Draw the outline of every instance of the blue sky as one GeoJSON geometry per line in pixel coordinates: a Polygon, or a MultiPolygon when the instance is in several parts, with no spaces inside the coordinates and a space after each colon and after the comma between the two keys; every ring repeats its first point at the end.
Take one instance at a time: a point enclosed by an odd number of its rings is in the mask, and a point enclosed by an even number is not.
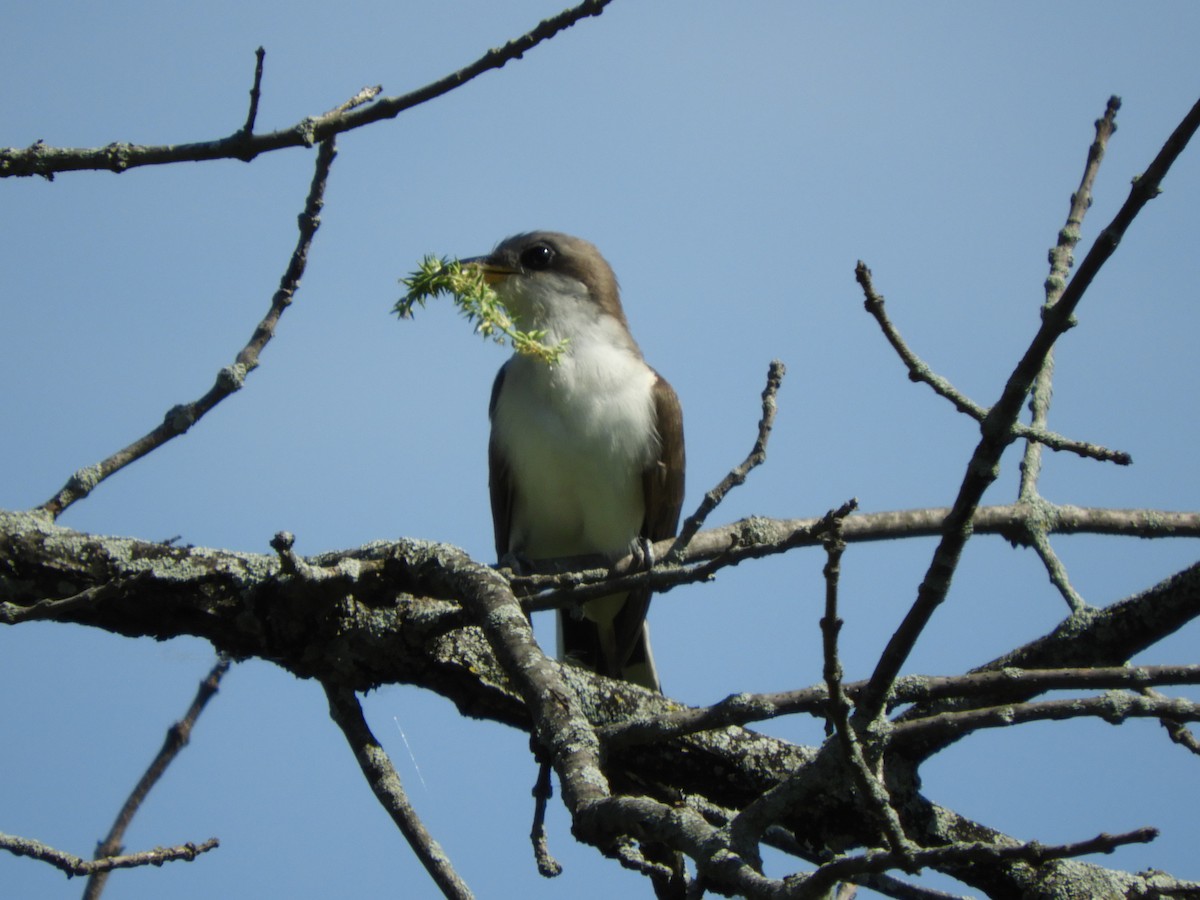
{"type": "MultiPolygon", "coordinates": [[[[769,461],[714,514],[713,524],[751,515],[809,517],[856,496],[865,511],[948,505],[978,432],[905,373],[862,306],[852,269],[864,259],[912,348],[980,403],[990,403],[1037,325],[1046,261],[1109,94],[1125,101],[1083,233],[1087,245],[1200,92],[1195,50],[1200,8],[1188,3],[616,3],[608,11],[435,103],[342,138],[305,281],[247,386],[182,438],[113,478],[60,520],[75,529],[261,552],[282,528],[308,553],[403,535],[448,541],[491,561],[485,466],[487,393],[504,351],[481,342],[449,308],[432,307],[403,324],[389,314],[403,277],[425,253],[477,255],[514,231],[551,227],[592,239],[616,268],[632,327],[648,358],[678,389],[686,413],[690,508],[750,448],[768,360],[789,365],[769,461]]],[[[0,183],[0,417],[0,508],[26,508],[47,499],[70,475],[152,428],[170,406],[202,395],[264,314],[292,247],[314,154],[292,149],[263,158],[0,183]]],[[[227,135],[243,123],[256,46],[268,49],[259,130],[283,127],[337,105],[369,83],[398,95],[462,66],[562,8],[552,1],[504,3],[14,3],[0,35],[0,146],[183,142],[227,135]]],[[[434,889],[366,788],[316,686],[253,661],[233,670],[186,751],[127,835],[131,849],[221,836],[222,848],[199,862],[113,876],[111,897],[433,895],[434,889]]],[[[1195,412],[1200,148],[1190,148],[1093,287],[1058,352],[1052,428],[1133,453],[1131,470],[1050,455],[1042,493],[1059,503],[1198,509],[1195,412]]],[[[0,827],[87,856],[211,662],[202,641],[132,641],[68,626],[0,630],[2,754],[21,768],[0,783],[0,827]]],[[[1017,836],[1057,843],[1154,823],[1163,837],[1101,861],[1200,879],[1195,849],[1196,764],[1153,724],[1023,727],[959,744],[924,771],[929,796],[1017,836]]],[[[568,870],[554,883],[537,877],[527,843],[533,773],[523,734],[460,718],[446,700],[393,686],[368,696],[366,708],[428,824],[479,896],[612,898],[640,883],[569,837],[564,815],[551,818],[551,846],[568,870]]],[[[689,704],[819,682],[820,556],[810,551],[723,573],[716,583],[666,595],[652,611],[656,654],[667,692],[689,704]]],[[[1045,632],[1066,612],[1033,554],[979,537],[907,671],[957,673],[1045,632]]],[[[864,677],[914,595],[932,544],[852,546],[843,561],[846,677],[864,677]]],[[[1077,538],[1055,542],[1080,593],[1100,606],[1194,562],[1194,544],[1077,538]]],[[[43,866],[0,856],[0,880],[14,896],[69,897],[82,888],[43,866]]],[[[1196,662],[1194,625],[1142,661],[1196,662]]],[[[784,719],[763,729],[794,740],[819,740],[819,724],[784,719]]],[[[1015,498],[1015,454],[986,502],[1015,498]]]]}

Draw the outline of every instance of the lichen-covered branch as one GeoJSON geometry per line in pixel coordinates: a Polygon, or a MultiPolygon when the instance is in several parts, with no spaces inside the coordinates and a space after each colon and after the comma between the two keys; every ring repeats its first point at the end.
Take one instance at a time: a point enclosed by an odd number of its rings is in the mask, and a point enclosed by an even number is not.
{"type": "MultiPolygon", "coordinates": [[[[523,637],[528,627],[502,577],[453,549],[421,541],[402,541],[307,558],[289,574],[278,555],[241,554],[79,534],[51,523],[43,515],[0,513],[0,601],[9,609],[67,592],[77,596],[102,583],[114,586],[68,608],[61,619],[125,634],[161,637],[190,634],[206,638],[228,653],[270,660],[297,674],[356,691],[383,683],[410,683],[442,693],[472,714],[533,731],[557,750],[559,772],[571,778],[566,798],[581,835],[601,846],[618,834],[665,843],[698,857],[707,877],[751,896],[773,896],[780,883],[755,874],[752,856],[733,866],[704,818],[651,796],[636,799],[597,792],[596,771],[635,783],[666,785],[728,808],[741,808],[786,779],[806,799],[803,808],[825,810],[820,816],[782,811],[778,823],[812,847],[849,828],[870,845],[872,838],[849,786],[829,777],[829,761],[815,751],[715,723],[705,733],[679,734],[639,745],[613,743],[601,763],[595,752],[619,722],[670,715],[678,708],[659,695],[552,662],[523,637]],[[542,673],[519,690],[515,672],[542,673]],[[508,659],[498,658],[496,644],[507,648],[508,659]],[[476,622],[494,632],[489,640],[476,622]]],[[[904,682],[907,697],[940,696],[952,690],[943,682],[904,682]]],[[[1001,690],[1011,673],[995,673],[960,691],[981,698],[985,687],[1001,690]]],[[[1008,684],[1008,695],[1054,684],[1054,673],[1030,673],[1028,684],[1008,684]]],[[[975,863],[968,872],[946,869],[972,881],[1008,878],[1004,865],[989,873],[975,863]]],[[[963,833],[920,826],[921,841],[962,842],[963,833]]],[[[1146,684],[1172,683],[1170,673],[1143,675],[1146,684]]],[[[1169,606],[1170,591],[1163,587],[1152,606],[1169,606]]],[[[904,793],[898,798],[907,809],[917,797],[904,793]]],[[[846,685],[847,695],[858,696],[862,686],[846,685]]],[[[1059,650],[1064,657],[1074,645],[1064,641],[1059,650]]],[[[1178,683],[1196,674],[1175,672],[1178,683]]]]}

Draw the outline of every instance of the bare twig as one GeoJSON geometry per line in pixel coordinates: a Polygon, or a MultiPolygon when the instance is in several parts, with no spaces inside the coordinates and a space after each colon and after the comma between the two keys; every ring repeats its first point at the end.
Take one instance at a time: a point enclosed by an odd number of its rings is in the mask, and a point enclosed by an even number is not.
{"type": "Polygon", "coordinates": [[[378,743],[364,717],[354,691],[325,683],[324,687],[329,703],[331,717],[343,732],[373,792],[396,824],[414,852],[445,897],[466,900],[474,896],[454,869],[443,849],[427,830],[409,801],[399,776],[382,746],[378,743]]]}
{"type": "Polygon", "coordinates": [[[297,243],[269,310],[233,363],[220,371],[212,388],[203,396],[193,402],[173,407],[157,428],[100,462],[76,472],[54,496],[37,508],[56,518],[73,503],[85,497],[102,481],[173,438],[185,433],[193,424],[224,399],[241,388],[248,373],[258,366],[259,354],[273,336],[276,325],[284,310],[290,305],[306,266],[309,249],[319,225],[327,176],[337,151],[332,140],[322,143],[305,207],[299,218],[299,235],[297,243]]]}
{"type": "Polygon", "coordinates": [[[247,117],[241,132],[248,138],[252,136],[257,116],[261,92],[265,53],[265,48],[261,46],[256,49],[256,63],[253,83],[250,92],[250,102],[247,117]]]}
{"type": "Polygon", "coordinates": [[[1053,549],[1045,532],[1035,525],[1030,534],[1030,542],[1047,570],[1051,582],[1059,591],[1073,613],[1077,613],[1087,608],[1088,604],[1071,584],[1065,566],[1053,549]]]}
{"type": "MultiPolygon", "coordinates": [[[[959,392],[948,380],[934,372],[906,343],[886,313],[884,297],[875,290],[870,269],[860,260],[855,269],[856,278],[865,295],[864,307],[876,320],[886,338],[909,370],[909,380],[927,384],[939,395],[949,400],[957,410],[982,423],[990,411],[959,392]]],[[[1030,426],[1017,422],[1011,427],[1015,436],[1058,451],[1071,452],[1081,457],[1127,465],[1132,463],[1132,456],[1124,451],[1111,450],[1099,445],[1067,438],[1045,429],[1040,422],[1030,426]]]]}
{"type": "MultiPolygon", "coordinates": [[[[951,699],[987,698],[989,706],[1010,696],[1015,702],[1027,696],[1053,690],[1143,689],[1150,685],[1200,685],[1200,665],[1194,666],[1172,666],[1035,669],[1005,668],[979,671],[960,676],[908,676],[899,678],[889,699],[889,707],[951,699]]],[[[711,706],[678,710],[648,719],[640,719],[612,724],[598,730],[605,747],[613,750],[736,725],[746,725],[785,715],[803,714],[824,716],[829,699],[828,684],[784,692],[733,695],[711,706]]],[[[843,685],[846,695],[852,699],[867,688],[866,680],[843,685]]]]}
{"type": "MultiPolygon", "coordinates": [[[[147,796],[177,756],[188,743],[195,723],[212,697],[217,693],[221,681],[231,664],[229,657],[221,656],[201,683],[194,698],[183,718],[168,729],[163,745],[125,802],[107,836],[98,846],[95,855],[96,862],[120,854],[125,832],[147,796]]],[[[83,894],[84,900],[96,900],[102,893],[106,884],[110,868],[97,869],[91,873],[83,894]]]]}
{"type": "MultiPolygon", "coordinates": [[[[1059,232],[1057,243],[1049,252],[1050,272],[1045,283],[1045,308],[1050,308],[1056,303],[1065,288],[1070,271],[1074,263],[1073,251],[1078,242],[1084,217],[1092,202],[1092,189],[1109,140],[1116,129],[1115,116],[1120,107],[1120,99],[1114,96],[1109,99],[1104,115],[1095,122],[1095,138],[1089,149],[1084,171],[1078,189],[1072,194],[1069,212],[1064,228],[1059,232]]],[[[1034,382],[1030,398],[1031,428],[1045,429],[1052,395],[1051,387],[1054,365],[1053,349],[1051,348],[1034,382]]],[[[1041,447],[1037,442],[1028,440],[1021,465],[1020,500],[1029,500],[1033,497],[1041,465],[1041,447]]]]}
{"type": "MultiPolygon", "coordinates": [[[[1160,723],[1167,732],[1171,740],[1196,755],[1200,756],[1200,739],[1191,731],[1186,722],[1170,715],[1159,716],[1160,723]]],[[[1149,687],[1140,688],[1140,693],[1151,699],[1162,701],[1168,699],[1161,693],[1149,687]]]]}
{"type": "Polygon", "coordinates": [[[744,483],[750,471],[765,462],[767,445],[777,410],[776,397],[786,371],[784,364],[778,360],[773,360],[769,366],[766,385],[762,393],[762,413],[755,442],[750,453],[742,463],[732,469],[718,485],[706,493],[697,511],[686,519],[672,548],[667,555],[666,563],[678,564],[691,540],[703,525],[709,515],[732,489],[744,483]]]}
{"type": "Polygon", "coordinates": [[[146,146],[115,142],[103,148],[51,148],[39,142],[26,149],[0,148],[0,177],[40,175],[49,178],[58,172],[89,170],[123,171],[140,166],[231,158],[249,161],[261,154],[289,147],[310,147],[342,133],[382,120],[396,117],[402,112],[448,93],[490,70],[498,69],[586,17],[599,16],[612,0],[586,0],[578,5],[540,22],[534,29],[496,49],[491,49],[473,63],[436,81],[403,95],[381,99],[369,106],[352,109],[339,109],[320,116],[307,118],[289,127],[268,133],[251,135],[241,128],[228,137],[202,142],[146,146]]]}
{"type": "Polygon", "coordinates": [[[562,867],[549,851],[545,829],[545,816],[548,802],[552,795],[551,766],[549,762],[542,762],[539,766],[539,774],[532,792],[535,802],[535,810],[530,836],[539,873],[546,878],[556,877],[562,873],[562,867]]]}
{"type": "Polygon", "coordinates": [[[167,862],[179,860],[190,861],[220,845],[218,839],[212,838],[200,844],[189,843],[169,848],[157,848],[147,851],[93,860],[88,860],[58,850],[35,840],[0,833],[0,847],[17,856],[27,857],[48,863],[71,876],[89,875],[121,868],[132,868],[150,865],[159,866],[167,862]]]}
{"type": "Polygon", "coordinates": [[[92,606],[112,597],[118,596],[123,592],[126,582],[118,579],[94,586],[62,599],[43,599],[29,606],[19,606],[7,603],[0,603],[0,623],[12,625],[27,621],[47,620],[52,621],[68,615],[84,607],[92,606]]]}
{"type": "MultiPolygon", "coordinates": [[[[827,558],[823,571],[826,587],[825,612],[819,623],[823,638],[823,674],[829,697],[827,705],[829,721],[858,789],[865,813],[877,824],[880,833],[892,851],[904,858],[909,856],[912,848],[883,780],[877,777],[865,755],[855,725],[850,716],[850,703],[843,689],[843,674],[838,652],[838,635],[843,623],[838,614],[838,588],[840,577],[840,563],[846,544],[841,538],[841,517],[831,512],[828,531],[824,542],[827,558]]],[[[881,769],[884,761],[878,752],[871,755],[881,769]]],[[[872,723],[864,723],[864,730],[869,730],[872,723]]]]}
{"type": "MultiPolygon", "coordinates": [[[[1056,246],[1049,251],[1050,272],[1045,283],[1045,309],[1052,308],[1059,300],[1074,262],[1073,251],[1079,239],[1082,222],[1092,202],[1092,188],[1109,139],[1116,129],[1115,116],[1120,106],[1120,99],[1114,96],[1109,99],[1105,114],[1095,124],[1095,139],[1091,145],[1079,187],[1072,195],[1066,224],[1059,234],[1056,246]]],[[[1034,548],[1047,570],[1050,579],[1074,613],[1086,608],[1086,602],[1071,584],[1065,567],[1053,548],[1039,518],[1031,517],[1026,524],[1026,542],[1034,548]]],[[[1032,428],[1043,431],[1046,427],[1052,395],[1052,383],[1054,368],[1054,350],[1051,346],[1031,387],[1029,405],[1032,428]]],[[[1019,501],[1037,505],[1040,499],[1037,488],[1042,462],[1042,445],[1037,441],[1027,440],[1020,466],[1019,501]]]]}
{"type": "Polygon", "coordinates": [[[1085,717],[1098,718],[1116,726],[1131,718],[1150,718],[1169,719],[1176,722],[1200,722],[1200,703],[1161,696],[1145,696],[1124,692],[1109,692],[1103,696],[1023,703],[957,712],[947,712],[894,724],[892,738],[897,746],[912,741],[944,740],[949,737],[957,738],[969,732],[987,728],[1010,727],[1017,724],[1042,721],[1054,721],[1085,717]]]}
{"type": "MultiPolygon", "coordinates": [[[[681,565],[657,567],[648,572],[640,568],[641,559],[633,554],[609,566],[602,557],[578,557],[549,561],[547,573],[513,576],[509,580],[527,612],[559,609],[596,597],[648,583],[656,593],[664,593],[678,586],[708,580],[720,569],[752,559],[783,553],[801,547],[820,546],[822,518],[782,520],[752,517],[697,534],[689,544],[681,565]]],[[[974,533],[999,535],[1018,543],[1027,541],[1029,520],[1034,517],[1046,534],[1103,534],[1151,538],[1200,537],[1200,513],[1145,509],[1118,510],[1053,504],[1039,498],[1038,502],[982,507],[976,511],[974,533]]],[[[939,536],[951,510],[946,507],[856,514],[843,522],[843,539],[848,543],[939,536]]],[[[674,546],[674,538],[653,544],[654,559],[663,559],[674,546]]]]}
{"type": "Polygon", "coordinates": [[[1043,322],[1010,376],[999,399],[981,424],[981,437],[970,460],[940,540],[910,610],[886,646],[873,673],[869,693],[860,700],[860,709],[868,718],[884,706],[886,696],[920,635],[947,595],[962,552],[973,531],[973,521],[983,494],[999,475],[999,459],[1015,435],[1013,428],[1022,406],[1051,347],[1073,323],[1074,312],[1092,280],[1117,247],[1128,226],[1149,201],[1156,196],[1170,167],[1200,126],[1200,100],[1184,118],[1143,175],[1134,182],[1131,193],[1110,224],[1099,235],[1055,305],[1043,311],[1043,322]]]}
{"type": "MultiPolygon", "coordinates": [[[[912,863],[921,868],[957,863],[995,863],[1001,861],[1021,861],[1037,864],[1050,860],[1082,856],[1098,853],[1109,853],[1121,846],[1137,843],[1149,843],[1160,834],[1156,828],[1143,828],[1117,835],[1101,834],[1088,840],[1058,845],[1044,845],[1037,842],[1002,844],[982,842],[958,843],[940,847],[915,850],[912,863]]],[[[849,878],[861,873],[886,871],[900,865],[897,855],[889,851],[869,851],[860,855],[840,857],[824,865],[810,879],[826,889],[837,881],[849,878]]]]}

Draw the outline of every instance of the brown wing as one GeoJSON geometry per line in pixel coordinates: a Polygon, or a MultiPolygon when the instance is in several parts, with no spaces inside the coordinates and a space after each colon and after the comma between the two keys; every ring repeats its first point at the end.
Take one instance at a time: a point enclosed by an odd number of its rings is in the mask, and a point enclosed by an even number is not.
{"type": "MultiPolygon", "coordinates": [[[[681,405],[671,385],[659,376],[653,388],[653,395],[659,441],[659,455],[644,472],[642,480],[645,511],[641,532],[642,537],[651,541],[663,540],[675,535],[683,499],[685,482],[685,453],[681,405]]],[[[622,656],[627,666],[635,666],[650,662],[643,624],[650,602],[650,590],[637,588],[629,594],[614,623],[617,646],[623,649],[622,656]]]]}
{"type": "Polygon", "coordinates": [[[684,494],[685,480],[685,452],[681,406],[674,389],[659,376],[654,387],[656,419],[660,443],[659,457],[642,475],[646,514],[641,535],[654,542],[675,536],[684,494]]]}
{"type": "MultiPolygon", "coordinates": [[[[510,471],[506,460],[498,447],[493,427],[488,450],[489,474],[489,489],[497,560],[502,559],[511,549],[509,545],[512,508],[512,493],[510,471]]],[[[493,419],[498,397],[504,380],[507,367],[507,362],[498,372],[493,384],[488,412],[489,420],[493,419]]]]}

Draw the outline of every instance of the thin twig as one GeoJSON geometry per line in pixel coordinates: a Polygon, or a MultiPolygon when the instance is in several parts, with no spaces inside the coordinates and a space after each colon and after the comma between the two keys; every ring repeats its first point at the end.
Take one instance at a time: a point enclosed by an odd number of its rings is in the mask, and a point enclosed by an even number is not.
{"type": "MultiPolygon", "coordinates": [[[[740,810],[729,823],[730,845],[739,854],[756,857],[763,833],[792,810],[806,789],[807,772],[799,772],[773,785],[740,810]]],[[[829,698],[834,699],[833,691],[840,690],[840,674],[835,672],[836,654],[830,655],[830,642],[836,629],[836,603],[830,613],[830,601],[836,599],[836,579],[827,565],[826,573],[827,599],[826,615],[822,622],[826,650],[825,661],[826,691],[829,698]],[[837,684],[831,685],[830,678],[837,684]]],[[[837,510],[829,512],[821,521],[822,540],[827,542],[829,533],[857,504],[853,499],[837,510]]],[[[831,712],[836,724],[838,711],[826,703],[825,712],[831,712]]],[[[843,747],[852,757],[858,748],[854,746],[843,747]]],[[[801,893],[807,897],[809,892],[806,887],[801,893]]],[[[851,726],[847,724],[843,739],[851,726]]]]}
{"type": "MultiPolygon", "coordinates": [[[[934,392],[950,401],[958,411],[982,423],[988,416],[990,409],[982,406],[961,393],[946,379],[939,375],[908,346],[886,313],[884,297],[874,288],[871,270],[860,260],[856,265],[855,276],[864,294],[864,307],[876,320],[885,337],[908,368],[910,381],[927,384],[934,392]]],[[[1071,452],[1081,457],[1123,465],[1131,465],[1132,456],[1125,451],[1113,450],[1092,443],[1071,439],[1045,429],[1039,422],[1029,426],[1018,422],[1013,425],[1014,436],[1057,451],[1071,452]]]]}
{"type": "Polygon", "coordinates": [[[101,462],[77,471],[55,495],[37,508],[56,518],[73,503],[85,497],[102,481],[175,437],[181,435],[221,401],[241,388],[248,373],[258,366],[259,354],[273,336],[276,325],[283,312],[291,303],[305,269],[309,249],[318,227],[328,173],[336,153],[333,141],[322,143],[305,207],[299,218],[299,235],[297,243],[269,310],[233,363],[220,371],[212,388],[202,397],[190,403],[176,406],[168,411],[161,425],[101,462]]]}
{"type": "Polygon", "coordinates": [[[968,733],[987,728],[1004,728],[1029,722],[1056,721],[1078,718],[1098,718],[1110,724],[1118,725],[1131,718],[1167,718],[1179,722],[1200,722],[1200,703],[1161,695],[1147,696],[1125,692],[1109,692],[1102,696],[1020,703],[958,712],[945,712],[893,724],[892,738],[897,747],[912,741],[942,740],[951,737],[956,739],[968,733]]]}
{"type": "Polygon", "coordinates": [[[489,50],[473,63],[436,81],[403,95],[381,99],[369,106],[332,112],[321,116],[306,118],[290,126],[273,132],[249,135],[240,129],[227,137],[201,142],[145,146],[119,142],[98,148],[53,148],[38,142],[27,148],[0,148],[0,177],[39,176],[51,179],[55,173],[85,170],[103,170],[122,172],[135,167],[230,158],[249,161],[261,154],[289,147],[310,147],[342,133],[382,120],[396,117],[402,112],[446,94],[485,73],[518,59],[535,47],[585,18],[600,15],[612,0],[587,0],[541,22],[534,29],[496,49],[489,50]]]}
{"type": "Polygon", "coordinates": [[[744,483],[749,473],[765,461],[767,446],[777,410],[776,397],[786,371],[784,364],[778,360],[773,360],[769,366],[766,385],[762,393],[762,413],[755,442],[750,453],[742,463],[732,469],[718,485],[706,493],[697,511],[686,519],[672,548],[667,555],[666,562],[674,564],[680,561],[689,543],[702,526],[709,515],[732,489],[744,483]]]}
{"type": "MultiPolygon", "coordinates": [[[[106,837],[97,847],[95,861],[113,857],[120,853],[125,832],[147,796],[177,756],[189,742],[192,730],[201,713],[218,690],[221,681],[231,664],[230,658],[222,655],[200,684],[196,694],[185,715],[168,729],[163,745],[123,805],[106,837]]],[[[83,900],[96,900],[104,890],[110,869],[102,868],[91,873],[83,894],[83,900]]]]}
{"type": "Polygon", "coordinates": [[[261,93],[261,88],[263,73],[265,53],[265,48],[261,46],[256,49],[256,64],[252,87],[250,91],[250,103],[246,121],[241,132],[248,138],[252,135],[256,121],[261,93]]]}
{"type": "Polygon", "coordinates": [[[556,877],[562,873],[563,869],[561,865],[549,851],[545,828],[545,818],[548,802],[553,792],[551,776],[552,768],[548,760],[539,763],[539,774],[532,792],[535,802],[534,816],[530,836],[539,873],[546,878],[556,877]]]}
{"type": "Polygon", "coordinates": [[[876,823],[888,846],[903,859],[910,855],[912,847],[882,779],[876,776],[864,753],[857,730],[850,717],[850,703],[843,689],[843,674],[838,651],[838,638],[843,622],[838,613],[838,589],[840,578],[840,564],[846,545],[841,536],[841,517],[830,513],[828,531],[824,541],[827,558],[823,571],[825,582],[825,612],[819,623],[823,639],[823,674],[829,697],[827,705],[829,721],[859,792],[864,811],[876,823]]]}
{"type": "MultiPolygon", "coordinates": [[[[1188,750],[1195,755],[1200,756],[1200,739],[1191,731],[1186,722],[1175,717],[1166,715],[1159,717],[1159,721],[1172,741],[1188,750]]],[[[1140,693],[1149,698],[1160,701],[1169,699],[1163,693],[1148,687],[1140,689],[1140,693]]]]}
{"type": "Polygon", "coordinates": [[[88,860],[59,850],[35,840],[0,833],[0,849],[6,850],[14,855],[27,857],[48,863],[71,876],[89,875],[121,868],[132,868],[150,865],[159,866],[167,862],[179,860],[188,861],[219,846],[219,839],[212,838],[200,844],[190,843],[168,848],[156,848],[152,850],[93,860],[88,860]]]}
{"type": "Polygon", "coordinates": [[[960,488],[938,544],[911,608],[886,646],[871,677],[871,689],[860,702],[859,713],[871,718],[882,708],[891,687],[925,627],[947,595],[964,547],[973,532],[973,521],[982,496],[999,475],[999,460],[1015,435],[1014,428],[1022,406],[1051,347],[1074,322],[1074,314],[1089,285],[1117,247],[1129,225],[1150,200],[1159,194],[1162,179],[1200,126],[1200,104],[1199,100],[1180,123],[1142,176],[1135,181],[1128,198],[1109,225],[1100,233],[1056,304],[1043,312],[1042,324],[1012,372],[997,403],[990,410],[981,427],[981,437],[967,465],[960,488]]]}
{"type": "Polygon", "coordinates": [[[8,603],[0,603],[0,623],[10,625],[28,621],[46,620],[54,621],[81,608],[92,606],[121,594],[132,579],[115,579],[86,589],[65,598],[57,599],[42,599],[29,606],[19,606],[8,603]]]}
{"type": "Polygon", "coordinates": [[[455,870],[440,845],[427,830],[408,799],[399,776],[385,751],[371,731],[353,690],[324,683],[331,717],[343,732],[370,786],[380,803],[389,814],[416,855],[445,897],[466,900],[474,895],[455,870]]]}
{"type": "MultiPolygon", "coordinates": [[[[1091,205],[1093,186],[1110,137],[1116,130],[1115,116],[1120,107],[1120,99],[1113,95],[1109,100],[1104,115],[1095,122],[1095,138],[1089,149],[1084,171],[1078,188],[1072,195],[1066,224],[1059,233],[1056,245],[1049,251],[1050,271],[1045,283],[1045,308],[1053,307],[1061,296],[1074,263],[1073,251],[1080,238],[1080,229],[1087,211],[1091,205]]],[[[1030,398],[1031,428],[1045,429],[1051,400],[1054,357],[1051,347],[1034,382],[1030,398]]],[[[1033,499],[1041,466],[1041,445],[1031,439],[1026,446],[1020,470],[1019,500],[1033,499]]]]}
{"type": "MultiPolygon", "coordinates": [[[[1044,845],[1037,842],[1002,844],[983,842],[957,843],[935,848],[922,848],[914,852],[913,862],[921,868],[969,863],[995,864],[1004,861],[1022,861],[1037,865],[1052,860],[1111,852],[1119,847],[1136,843],[1147,843],[1157,838],[1159,831],[1154,828],[1143,828],[1114,835],[1104,833],[1085,841],[1056,845],[1044,845]]],[[[891,851],[868,851],[862,854],[840,857],[820,867],[810,880],[825,885],[826,889],[834,883],[862,873],[884,871],[897,867],[900,861],[891,851]]]]}
{"type": "Polygon", "coordinates": [[[357,93],[347,100],[323,115],[329,116],[348,111],[370,102],[376,98],[382,91],[382,85],[362,87],[357,93]]]}
{"type": "MultiPolygon", "coordinates": [[[[1073,251],[1079,240],[1082,222],[1091,203],[1093,186],[1110,137],[1116,131],[1115,116],[1120,106],[1120,99],[1114,96],[1109,99],[1105,114],[1095,122],[1095,138],[1089,149],[1084,171],[1078,188],[1072,195],[1066,224],[1059,233],[1056,245],[1049,252],[1050,272],[1046,280],[1044,309],[1052,308],[1058,301],[1065,287],[1074,262],[1073,251]]],[[[1086,608],[1086,602],[1071,584],[1066,568],[1054,550],[1039,517],[1032,517],[1027,523],[1027,543],[1032,545],[1045,566],[1050,579],[1074,614],[1086,608]]],[[[1042,430],[1046,429],[1051,401],[1054,366],[1054,348],[1050,347],[1030,391],[1031,428],[1042,430]]],[[[1040,501],[1037,486],[1042,464],[1042,444],[1033,440],[1027,440],[1020,466],[1019,501],[1034,504],[1040,501]]]]}
{"type": "MultiPolygon", "coordinates": [[[[581,556],[548,561],[542,574],[509,575],[511,586],[528,612],[566,608],[589,599],[647,584],[659,595],[679,586],[708,580],[720,569],[765,556],[776,555],[801,547],[815,547],[821,544],[820,518],[784,520],[752,517],[699,533],[690,543],[682,566],[657,566],[647,573],[639,556],[633,554],[610,565],[600,556],[581,556]]],[[[1148,538],[1200,538],[1200,513],[1145,509],[1118,510],[1053,504],[1040,498],[1039,502],[979,507],[974,520],[974,533],[999,535],[1017,543],[1028,540],[1030,518],[1048,534],[1097,534],[1148,538]]],[[[951,509],[942,507],[854,514],[843,523],[843,536],[847,543],[934,537],[941,534],[951,509]]],[[[654,559],[663,559],[675,545],[672,538],[653,544],[654,559]]]]}
{"type": "Polygon", "coordinates": [[[1030,536],[1030,542],[1046,569],[1051,582],[1059,591],[1072,613],[1079,613],[1089,606],[1071,584],[1065,566],[1054,550],[1045,531],[1035,527],[1030,536]]]}
{"type": "MultiPolygon", "coordinates": [[[[980,671],[960,676],[907,676],[898,680],[889,699],[888,708],[914,703],[985,697],[990,706],[1011,696],[1015,701],[1051,690],[1141,689],[1151,685],[1200,685],[1200,665],[1194,666],[1109,667],[1044,669],[1007,668],[980,671]]],[[[824,716],[829,698],[828,684],[783,692],[733,695],[711,706],[677,710],[647,719],[636,719],[607,725],[599,729],[601,739],[610,751],[736,725],[746,725],[786,715],[804,714],[824,716]]],[[[844,691],[852,700],[867,688],[867,680],[844,684],[844,691]]]]}

